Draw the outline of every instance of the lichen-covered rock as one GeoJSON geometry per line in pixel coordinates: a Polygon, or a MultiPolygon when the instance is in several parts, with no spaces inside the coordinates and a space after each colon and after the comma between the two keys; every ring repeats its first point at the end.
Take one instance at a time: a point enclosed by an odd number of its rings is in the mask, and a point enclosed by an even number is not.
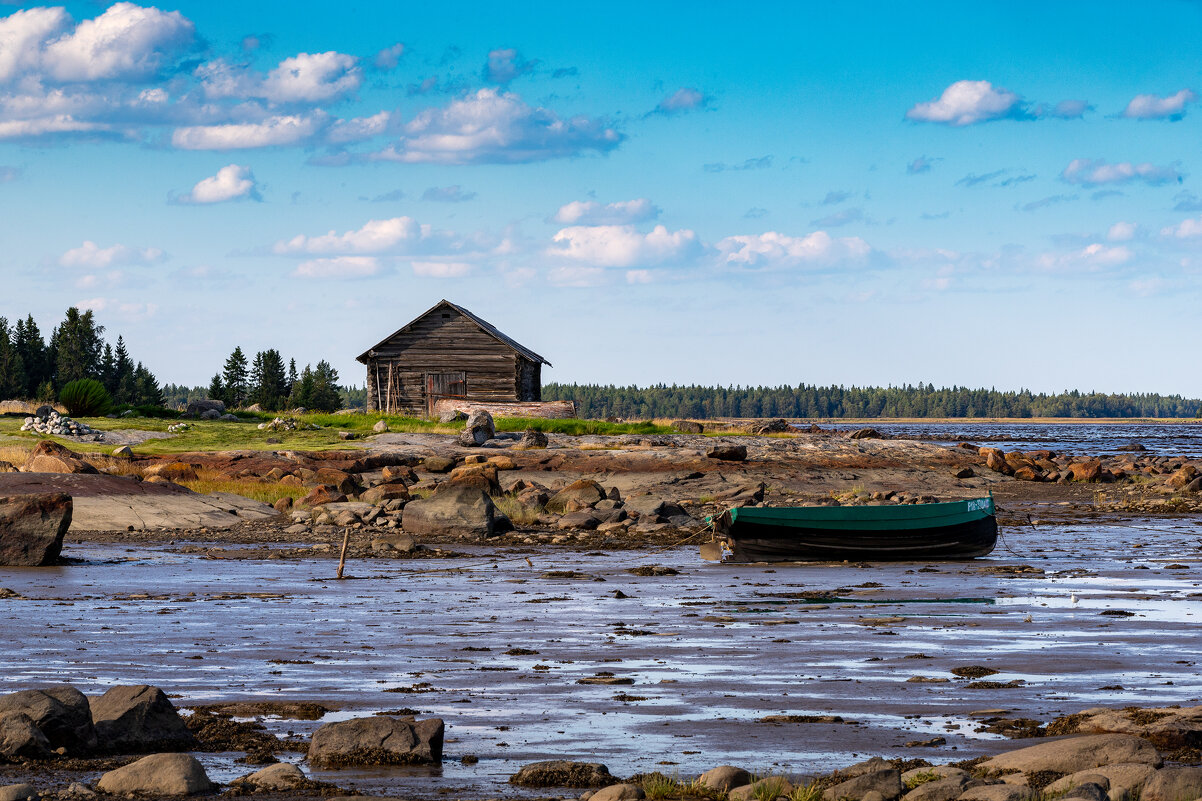
{"type": "Polygon", "coordinates": [[[515,774],[510,777],[509,782],[516,785],[528,787],[552,787],[593,788],[609,786],[614,783],[615,779],[604,764],[564,760],[552,760],[532,763],[525,765],[515,774]]]}

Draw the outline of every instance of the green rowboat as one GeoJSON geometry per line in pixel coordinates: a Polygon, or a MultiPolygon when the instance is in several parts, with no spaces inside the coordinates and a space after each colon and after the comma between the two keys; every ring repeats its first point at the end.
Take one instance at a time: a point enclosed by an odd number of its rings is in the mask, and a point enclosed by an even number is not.
{"type": "Polygon", "coordinates": [[[774,561],[910,560],[965,559],[988,555],[996,545],[997,535],[994,501],[989,497],[942,503],[868,506],[748,507],[729,509],[713,521],[716,534],[732,552],[726,561],[739,562],[774,561]]]}

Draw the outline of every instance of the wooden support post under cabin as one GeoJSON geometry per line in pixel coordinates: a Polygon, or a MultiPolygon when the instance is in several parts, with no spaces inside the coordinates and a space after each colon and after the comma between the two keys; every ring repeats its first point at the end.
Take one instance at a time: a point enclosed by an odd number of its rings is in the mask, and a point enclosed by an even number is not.
{"type": "Polygon", "coordinates": [[[343,579],[344,568],[349,542],[349,535],[350,531],[349,527],[344,529],[344,536],[341,548],[339,563],[336,578],[339,579],[343,579]]]}
{"type": "Polygon", "coordinates": [[[391,360],[389,363],[388,376],[388,392],[387,413],[392,415],[392,398],[393,376],[393,370],[394,364],[391,360]]]}

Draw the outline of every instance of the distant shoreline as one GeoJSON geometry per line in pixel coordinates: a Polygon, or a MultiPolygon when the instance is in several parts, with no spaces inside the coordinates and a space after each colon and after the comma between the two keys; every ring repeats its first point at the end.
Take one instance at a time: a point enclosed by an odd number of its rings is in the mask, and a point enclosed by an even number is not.
{"type": "MultiPolygon", "coordinates": [[[[887,418],[883,417],[863,418],[846,418],[817,417],[813,418],[782,418],[792,423],[802,424],[809,423],[869,427],[874,424],[1018,424],[1075,425],[1123,424],[1130,425],[1202,425],[1202,419],[1198,418],[1011,418],[991,417],[887,418]]],[[[778,418],[707,418],[711,422],[718,422],[736,424],[778,418]]],[[[704,418],[695,418],[700,422],[706,422],[704,418]]]]}

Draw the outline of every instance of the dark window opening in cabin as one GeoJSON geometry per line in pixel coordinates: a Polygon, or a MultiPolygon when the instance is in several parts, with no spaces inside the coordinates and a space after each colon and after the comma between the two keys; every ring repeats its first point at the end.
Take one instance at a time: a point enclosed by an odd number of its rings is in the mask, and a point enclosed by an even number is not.
{"type": "Polygon", "coordinates": [[[451,314],[447,313],[442,313],[442,316],[441,314],[442,319],[449,319],[451,318],[451,314]]]}

